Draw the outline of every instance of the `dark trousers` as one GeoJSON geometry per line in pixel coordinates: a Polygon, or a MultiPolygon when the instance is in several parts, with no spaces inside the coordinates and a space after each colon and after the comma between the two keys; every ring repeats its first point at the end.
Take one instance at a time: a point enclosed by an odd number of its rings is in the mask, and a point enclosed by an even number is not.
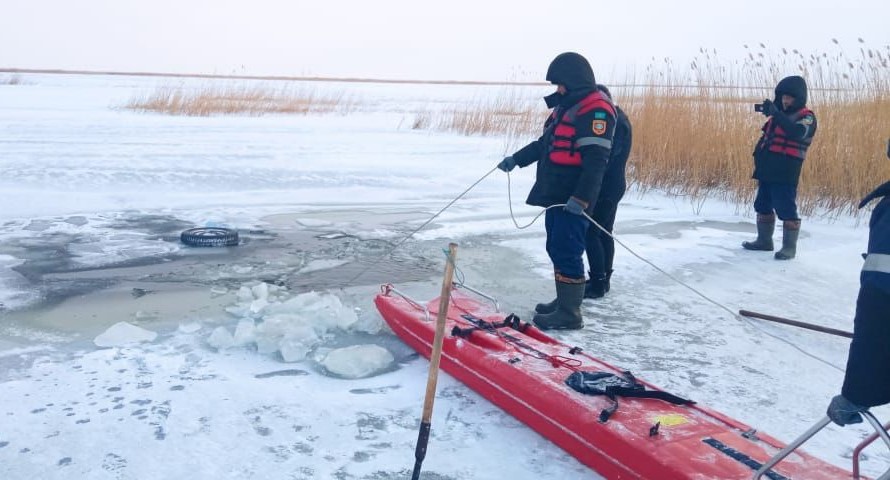
{"type": "Polygon", "coordinates": [[[799,220],[796,202],[797,186],[792,184],[758,181],[758,187],[754,204],[754,209],[758,214],[767,215],[771,215],[774,213],[782,220],[799,220]]]}
{"type": "Polygon", "coordinates": [[[608,234],[593,224],[588,229],[586,237],[586,253],[590,270],[591,278],[602,278],[613,269],[613,264],[615,249],[615,242],[610,234],[613,230],[617,211],[617,202],[606,199],[600,199],[594,207],[593,220],[610,233],[608,234]]]}
{"type": "Polygon", "coordinates": [[[590,225],[589,221],[583,216],[571,214],[559,207],[548,209],[545,214],[546,250],[553,264],[557,280],[565,276],[563,280],[575,281],[579,280],[583,282],[585,277],[583,259],[587,231],[590,225]]]}
{"type": "Polygon", "coordinates": [[[864,285],[860,290],[857,302],[854,323],[854,335],[850,347],[842,391],[842,395],[853,403],[864,406],[874,406],[890,403],[890,294],[874,286],[864,285]]]}

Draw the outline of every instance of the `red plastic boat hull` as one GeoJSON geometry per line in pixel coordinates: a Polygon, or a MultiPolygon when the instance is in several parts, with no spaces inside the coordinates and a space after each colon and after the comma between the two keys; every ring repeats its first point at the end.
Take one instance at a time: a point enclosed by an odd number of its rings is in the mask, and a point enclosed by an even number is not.
{"type": "MultiPolygon", "coordinates": [[[[756,469],[785,445],[761,432],[751,436],[753,429],[722,414],[697,405],[675,405],[661,400],[620,397],[618,410],[605,422],[599,422],[599,413],[611,404],[607,398],[582,394],[565,385],[565,379],[575,370],[605,371],[620,374],[622,370],[555,340],[532,326],[524,328],[477,329],[464,338],[446,334],[441,361],[442,369],[562,448],[590,468],[609,479],[686,480],[721,479],[751,479],[756,469]],[[657,424],[657,434],[650,431],[657,424]]],[[[435,327],[435,313],[426,314],[415,304],[386,290],[375,298],[377,308],[394,333],[427,359],[431,353],[435,327]]],[[[852,478],[851,473],[797,450],[762,478],[775,480],[792,479],[835,480],[852,478]]],[[[487,304],[456,290],[449,305],[445,332],[476,327],[482,322],[501,323],[506,317],[487,304]]],[[[425,305],[429,312],[438,312],[439,302],[436,298],[425,305]]],[[[650,391],[659,389],[642,381],[650,391]]]]}

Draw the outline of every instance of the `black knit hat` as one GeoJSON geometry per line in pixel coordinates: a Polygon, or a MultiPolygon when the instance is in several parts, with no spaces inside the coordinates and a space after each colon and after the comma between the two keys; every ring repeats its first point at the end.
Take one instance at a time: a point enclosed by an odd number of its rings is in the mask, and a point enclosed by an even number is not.
{"type": "Polygon", "coordinates": [[[775,101],[781,106],[781,98],[783,94],[789,95],[795,98],[795,103],[791,106],[794,110],[802,108],[807,104],[808,90],[806,82],[804,78],[800,76],[790,76],[782,79],[775,88],[775,101]]]}
{"type": "Polygon", "coordinates": [[[563,85],[570,92],[586,89],[596,89],[596,83],[593,71],[589,63],[584,57],[577,53],[571,52],[567,52],[559,55],[552,61],[548,68],[546,76],[546,80],[554,84],[563,85]]]}

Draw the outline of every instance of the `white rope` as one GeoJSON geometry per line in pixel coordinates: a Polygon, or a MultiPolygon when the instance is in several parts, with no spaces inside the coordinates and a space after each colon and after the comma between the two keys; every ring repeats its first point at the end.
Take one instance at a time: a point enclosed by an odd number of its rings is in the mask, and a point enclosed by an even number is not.
{"type": "MultiPolygon", "coordinates": [[[[788,340],[774,334],[766,330],[746,317],[740,315],[726,306],[711,298],[695,288],[685,283],[637,253],[590,217],[586,212],[582,212],[583,216],[589,220],[593,225],[608,235],[616,242],[635,257],[680,285],[688,289],[703,299],[728,313],[735,318],[743,321],[766,335],[786,344],[805,355],[843,373],[844,369],[820,357],[805,350],[801,347],[788,340]]],[[[520,229],[529,228],[548,208],[563,207],[566,204],[557,204],[546,208],[540,213],[528,224],[520,227],[513,214],[510,175],[508,171],[507,176],[508,198],[510,205],[510,212],[514,225],[520,229]]]]}
{"type": "MultiPolygon", "coordinates": [[[[590,217],[586,212],[582,212],[583,216],[589,220],[594,226],[609,235],[612,239],[635,257],[680,285],[686,288],[708,302],[727,312],[734,318],[743,321],[768,336],[788,345],[803,354],[843,373],[844,369],[814,354],[808,352],[801,347],[790,341],[764,330],[761,326],[742,316],[693,287],[683,282],[645,258],[638,254],[590,217]]],[[[460,199],[497,169],[495,166],[427,220],[400,240],[368,266],[356,274],[348,283],[352,283],[388,256],[410,238],[425,227],[460,199]]],[[[534,217],[528,224],[521,226],[516,219],[512,206],[512,190],[510,173],[507,172],[508,203],[511,218],[516,228],[521,230],[528,228],[535,223],[546,210],[565,206],[565,204],[556,204],[545,208],[534,217]]],[[[458,278],[462,277],[463,273],[458,270],[458,278]]]]}
{"type": "Polygon", "coordinates": [[[381,261],[386,258],[412,236],[425,227],[460,199],[497,169],[497,167],[495,167],[476,181],[421,225],[412,231],[396,243],[369,265],[357,273],[347,284],[351,284],[365,273],[375,266],[381,261]]]}

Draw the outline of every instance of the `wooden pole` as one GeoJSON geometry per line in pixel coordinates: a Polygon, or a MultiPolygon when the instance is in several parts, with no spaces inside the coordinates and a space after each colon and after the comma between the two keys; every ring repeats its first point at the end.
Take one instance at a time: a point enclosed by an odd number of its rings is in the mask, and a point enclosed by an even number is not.
{"type": "Polygon", "coordinates": [[[821,326],[770,315],[744,310],[739,310],[739,314],[743,316],[761,319],[811,330],[849,338],[853,338],[853,334],[850,332],[821,326]]]}
{"type": "Polygon", "coordinates": [[[447,315],[451,291],[456,258],[457,243],[449,243],[449,249],[441,291],[434,339],[432,349],[422,417],[415,452],[415,464],[411,480],[419,480],[421,465],[425,457],[431,428],[431,419],[436,389],[447,315]]]}

